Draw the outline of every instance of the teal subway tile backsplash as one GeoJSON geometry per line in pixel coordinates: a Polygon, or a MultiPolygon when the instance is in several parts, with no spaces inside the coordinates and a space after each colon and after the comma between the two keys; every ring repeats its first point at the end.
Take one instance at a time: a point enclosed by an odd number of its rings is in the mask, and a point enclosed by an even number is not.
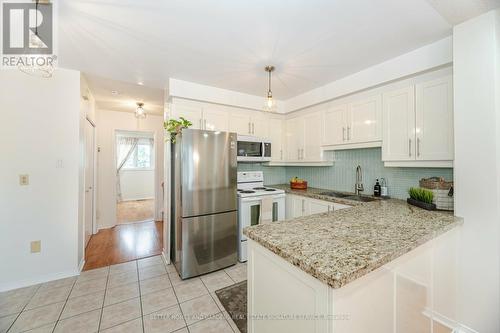
{"type": "Polygon", "coordinates": [[[264,175],[264,184],[267,185],[278,184],[282,184],[287,183],[286,172],[285,167],[272,167],[266,166],[260,163],[238,163],[238,171],[263,171],[264,175]]]}
{"type": "Polygon", "coordinates": [[[264,174],[265,184],[268,185],[284,183],[288,183],[289,179],[296,176],[308,181],[308,186],[334,190],[354,192],[356,169],[357,165],[361,165],[363,174],[364,194],[371,195],[376,179],[385,178],[389,189],[389,195],[394,198],[406,199],[408,189],[413,186],[417,186],[420,179],[426,177],[443,177],[447,180],[453,180],[453,168],[392,168],[385,167],[381,159],[381,148],[370,148],[366,149],[343,150],[335,152],[335,161],[333,166],[325,167],[267,167],[260,164],[238,163],[238,171],[247,171],[262,170],[264,174]]]}

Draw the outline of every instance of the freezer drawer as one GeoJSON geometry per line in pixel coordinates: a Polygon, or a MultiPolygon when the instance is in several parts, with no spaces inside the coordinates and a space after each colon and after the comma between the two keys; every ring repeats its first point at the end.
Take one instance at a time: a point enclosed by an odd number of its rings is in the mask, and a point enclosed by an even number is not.
{"type": "Polygon", "coordinates": [[[175,264],[182,279],[200,275],[230,266],[236,264],[237,260],[237,233],[238,229],[237,222],[237,211],[201,216],[182,219],[182,240],[178,247],[180,262],[175,264]]]}

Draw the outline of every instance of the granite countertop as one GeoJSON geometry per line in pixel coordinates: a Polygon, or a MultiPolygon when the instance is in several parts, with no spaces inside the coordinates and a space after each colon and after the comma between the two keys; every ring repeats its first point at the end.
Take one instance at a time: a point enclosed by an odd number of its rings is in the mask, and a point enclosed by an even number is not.
{"type": "MultiPolygon", "coordinates": [[[[334,190],[329,190],[311,187],[304,190],[300,190],[292,189],[289,184],[279,184],[277,185],[270,185],[269,187],[280,189],[284,190],[287,193],[307,197],[314,199],[322,200],[327,201],[354,206],[361,205],[363,204],[363,202],[351,200],[345,198],[341,198],[323,195],[321,193],[334,191],[334,190]]],[[[354,193],[339,191],[335,190],[334,192],[342,193],[348,195],[355,195],[354,193]]],[[[378,200],[382,200],[382,198],[365,195],[360,195],[364,197],[369,197],[378,200]]]]}
{"type": "Polygon", "coordinates": [[[308,216],[290,220],[248,227],[243,230],[245,235],[307,273],[334,288],[339,288],[365,275],[428,241],[461,224],[462,220],[447,212],[428,211],[412,206],[401,200],[390,199],[358,204],[352,208],[308,216]]]}

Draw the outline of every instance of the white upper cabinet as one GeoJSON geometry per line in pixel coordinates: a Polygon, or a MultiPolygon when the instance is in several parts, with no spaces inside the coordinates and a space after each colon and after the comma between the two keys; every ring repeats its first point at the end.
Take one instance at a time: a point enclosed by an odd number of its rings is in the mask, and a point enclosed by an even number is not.
{"type": "Polygon", "coordinates": [[[321,112],[315,112],[317,113],[308,114],[303,117],[304,131],[303,129],[304,135],[302,153],[301,160],[310,161],[318,161],[322,160],[321,140],[322,138],[320,129],[320,125],[322,121],[322,116],[321,112]]]}
{"type": "Polygon", "coordinates": [[[203,127],[205,130],[218,131],[229,131],[229,118],[227,110],[212,108],[203,108],[203,127]]]}
{"type": "Polygon", "coordinates": [[[415,160],[415,116],[414,87],[409,87],[383,94],[383,122],[384,126],[383,135],[383,139],[382,160],[387,161],[395,160],[400,161],[415,160]]]}
{"type": "Polygon", "coordinates": [[[330,108],[324,112],[324,117],[322,127],[322,145],[339,145],[344,143],[346,139],[346,125],[348,105],[344,104],[345,105],[340,105],[334,106],[330,108]]]}
{"type": "Polygon", "coordinates": [[[230,131],[235,132],[241,135],[248,135],[255,136],[263,138],[267,138],[268,134],[269,134],[268,129],[268,117],[260,112],[252,111],[246,112],[243,111],[239,112],[232,112],[229,117],[229,125],[230,131]]]}
{"type": "Polygon", "coordinates": [[[322,129],[322,139],[321,141],[323,146],[334,146],[333,149],[346,149],[379,146],[382,138],[382,99],[380,95],[373,96],[349,103],[331,106],[328,110],[324,111],[322,129]]]}
{"type": "Polygon", "coordinates": [[[453,110],[453,97],[452,76],[447,77],[416,85],[416,156],[417,160],[435,161],[449,160],[453,160],[454,156],[453,110]]]}
{"type": "Polygon", "coordinates": [[[352,103],[349,106],[349,116],[346,136],[347,134],[348,143],[364,143],[378,141],[382,140],[382,99],[381,95],[376,95],[364,100],[352,103]]]}
{"type": "Polygon", "coordinates": [[[450,76],[438,79],[384,94],[383,99],[383,143],[382,158],[386,166],[443,167],[451,167],[454,156],[453,111],[453,102],[452,79],[450,76]]]}
{"type": "Polygon", "coordinates": [[[203,110],[201,106],[192,105],[177,103],[179,104],[172,104],[171,113],[171,118],[177,119],[183,117],[193,123],[191,128],[196,129],[203,129],[203,110]]]}
{"type": "Polygon", "coordinates": [[[286,161],[300,161],[302,156],[302,151],[304,144],[304,119],[300,117],[297,117],[286,120],[286,161]]]}
{"type": "Polygon", "coordinates": [[[270,117],[268,122],[269,126],[269,132],[268,139],[271,140],[271,150],[272,162],[281,162],[285,161],[285,141],[284,137],[285,133],[285,128],[284,120],[281,118],[270,117]]]}

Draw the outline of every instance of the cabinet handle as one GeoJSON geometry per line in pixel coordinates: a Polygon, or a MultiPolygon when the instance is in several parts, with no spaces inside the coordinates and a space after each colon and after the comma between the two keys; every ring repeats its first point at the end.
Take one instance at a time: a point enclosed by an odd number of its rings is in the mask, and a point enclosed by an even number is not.
{"type": "Polygon", "coordinates": [[[280,153],[280,160],[283,160],[283,151],[281,148],[280,153]]]}
{"type": "Polygon", "coordinates": [[[199,122],[199,129],[203,129],[202,123],[202,119],[200,119],[199,122]]]}
{"type": "Polygon", "coordinates": [[[304,149],[301,149],[301,158],[303,161],[304,157],[304,149]]]}
{"type": "Polygon", "coordinates": [[[253,121],[252,124],[252,134],[256,134],[255,133],[254,126],[255,128],[253,121]]]}
{"type": "Polygon", "coordinates": [[[420,138],[417,138],[417,157],[420,157],[420,138]]]}
{"type": "Polygon", "coordinates": [[[251,134],[251,124],[252,123],[248,122],[248,133],[251,134]]]}
{"type": "Polygon", "coordinates": [[[207,127],[207,121],[205,118],[204,123],[204,128],[206,131],[207,127]]]}
{"type": "Polygon", "coordinates": [[[300,160],[300,149],[298,149],[298,160],[300,160]]]}
{"type": "Polygon", "coordinates": [[[409,138],[409,157],[413,156],[412,155],[411,150],[411,138],[409,138]]]}
{"type": "Polygon", "coordinates": [[[348,126],[347,129],[347,140],[350,140],[350,126],[348,126]]]}
{"type": "Polygon", "coordinates": [[[344,126],[342,130],[343,132],[343,141],[345,141],[345,128],[344,126]]]}

